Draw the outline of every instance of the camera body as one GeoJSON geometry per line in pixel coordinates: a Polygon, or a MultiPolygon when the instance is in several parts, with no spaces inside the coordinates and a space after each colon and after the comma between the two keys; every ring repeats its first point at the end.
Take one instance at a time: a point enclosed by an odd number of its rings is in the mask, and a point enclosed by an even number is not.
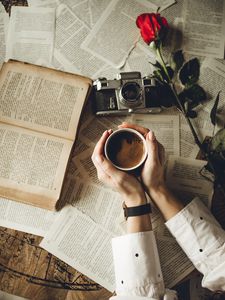
{"type": "Polygon", "coordinates": [[[125,72],[117,75],[117,78],[113,80],[108,80],[105,78],[100,78],[94,81],[93,85],[94,89],[94,111],[96,115],[118,115],[136,113],[157,113],[161,111],[161,109],[154,99],[154,87],[155,87],[153,79],[146,77],[142,78],[140,72],[125,72]]]}

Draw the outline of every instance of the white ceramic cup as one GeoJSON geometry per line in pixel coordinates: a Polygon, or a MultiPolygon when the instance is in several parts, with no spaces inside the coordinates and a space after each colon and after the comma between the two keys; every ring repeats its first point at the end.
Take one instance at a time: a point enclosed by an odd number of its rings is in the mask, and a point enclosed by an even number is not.
{"type": "Polygon", "coordinates": [[[129,128],[122,128],[115,131],[110,135],[106,141],[104,148],[105,155],[108,160],[110,160],[113,165],[117,168],[124,171],[132,171],[140,167],[144,162],[147,156],[147,150],[146,141],[143,135],[137,131],[133,129],[129,128]],[[115,157],[121,154],[123,150],[124,163],[119,164],[117,159],[115,157]],[[129,155],[125,156],[127,151],[124,152],[122,143],[126,143],[126,149],[129,149],[129,155]],[[132,148],[133,149],[129,148],[129,144],[132,144],[132,148]],[[130,141],[127,142],[127,140],[130,136],[130,141]],[[138,154],[138,151],[142,152],[142,154],[138,154]],[[132,162],[132,158],[134,158],[134,163],[132,162]],[[133,140],[131,137],[134,137],[133,140]],[[136,140],[135,137],[136,135],[136,140]]]}

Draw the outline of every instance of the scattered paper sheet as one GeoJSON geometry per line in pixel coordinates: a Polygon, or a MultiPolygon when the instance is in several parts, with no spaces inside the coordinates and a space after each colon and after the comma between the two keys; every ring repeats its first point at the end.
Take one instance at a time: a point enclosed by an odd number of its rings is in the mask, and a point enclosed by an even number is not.
{"type": "Polygon", "coordinates": [[[158,6],[159,10],[159,12],[161,12],[166,9],[168,8],[175,3],[177,2],[174,0],[147,0],[156,6],[158,6]]]}
{"type": "Polygon", "coordinates": [[[168,187],[177,195],[179,199],[185,203],[190,202],[193,198],[197,196],[209,207],[211,206],[211,202],[213,190],[213,184],[200,175],[200,170],[206,165],[206,161],[189,159],[178,157],[173,157],[169,157],[167,166],[166,179],[168,187]]]}
{"type": "Polygon", "coordinates": [[[148,128],[153,131],[157,139],[164,147],[168,155],[180,155],[180,147],[179,124],[179,116],[175,115],[170,116],[154,115],[140,115],[137,114],[132,116],[132,123],[134,123],[144,127],[148,128]]]}
{"type": "Polygon", "coordinates": [[[112,292],[114,291],[114,273],[112,253],[111,245],[112,233],[93,221],[92,219],[75,208],[70,206],[63,209],[60,214],[59,218],[57,218],[57,223],[54,223],[40,245],[43,248],[56,256],[93,280],[112,292]]]}
{"type": "Polygon", "coordinates": [[[30,7],[41,7],[52,8],[56,8],[58,5],[58,0],[27,0],[29,8],[30,7]]]}
{"type": "Polygon", "coordinates": [[[206,102],[205,106],[203,107],[206,112],[210,113],[211,110],[214,104],[214,102],[219,91],[221,91],[218,109],[220,110],[220,114],[224,116],[225,118],[225,92],[224,88],[225,84],[225,65],[224,61],[213,59],[206,59],[203,63],[201,71],[200,79],[200,83],[203,88],[207,91],[208,97],[210,101],[206,102]]]}
{"type": "Polygon", "coordinates": [[[0,48],[0,69],[2,65],[2,64],[5,60],[6,52],[6,36],[8,28],[9,17],[4,8],[2,4],[0,2],[0,41],[1,39],[0,48]]]}
{"type": "Polygon", "coordinates": [[[213,1],[209,0],[205,1],[201,0],[198,1],[194,0],[186,0],[184,7],[184,50],[189,53],[195,55],[203,56],[220,58],[224,58],[224,47],[225,25],[225,2],[222,0],[213,1]]]}
{"type": "Polygon", "coordinates": [[[83,213],[88,216],[96,223],[102,226],[106,229],[118,235],[122,233],[120,226],[121,220],[123,221],[123,214],[121,209],[122,201],[120,195],[112,190],[102,186],[94,184],[87,178],[81,179],[71,177],[67,179],[64,188],[62,198],[66,199],[61,202],[65,203],[66,202],[70,204],[75,207],[83,213]]]}
{"type": "Polygon", "coordinates": [[[78,0],[59,0],[59,3],[62,3],[68,6],[80,20],[81,20],[90,28],[92,28],[99,19],[101,16],[103,12],[112,0],[108,1],[102,0],[90,0],[92,1],[86,0],[82,0],[84,1],[78,0]]]}
{"type": "Polygon", "coordinates": [[[144,0],[141,1],[137,0],[132,0],[128,2],[125,0],[116,0],[111,2],[82,44],[81,47],[99,58],[104,60],[107,63],[117,68],[121,67],[125,64],[126,60],[138,39],[140,34],[135,22],[137,16],[147,10],[156,11],[157,7],[149,2],[144,0]]]}
{"type": "Polygon", "coordinates": [[[44,236],[48,231],[58,213],[47,210],[17,202],[9,200],[4,198],[0,198],[0,225],[11,229],[18,230],[32,234],[40,236],[44,236]]]}
{"type": "Polygon", "coordinates": [[[40,65],[49,66],[51,62],[53,52],[55,29],[55,9],[50,8],[30,7],[24,7],[12,6],[10,19],[9,26],[6,49],[6,56],[7,60],[12,59],[23,61],[40,65]]]}
{"type": "Polygon", "coordinates": [[[83,41],[90,31],[86,24],[79,19],[73,12],[70,8],[63,4],[61,4],[57,9],[56,28],[55,47],[54,56],[59,63],[63,66],[66,71],[84,75],[95,79],[95,75],[99,70],[105,63],[101,59],[97,58],[86,51],[80,48],[81,41],[83,41]]]}

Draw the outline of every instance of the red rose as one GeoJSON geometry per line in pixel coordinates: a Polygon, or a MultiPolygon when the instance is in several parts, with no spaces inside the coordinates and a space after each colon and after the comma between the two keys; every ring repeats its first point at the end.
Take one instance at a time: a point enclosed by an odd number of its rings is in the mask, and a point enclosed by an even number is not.
{"type": "Polygon", "coordinates": [[[167,20],[163,17],[159,16],[161,15],[157,13],[145,13],[147,14],[142,14],[137,17],[136,22],[137,27],[140,28],[141,34],[144,41],[149,45],[152,41],[161,40],[164,38],[169,28],[167,20]]]}

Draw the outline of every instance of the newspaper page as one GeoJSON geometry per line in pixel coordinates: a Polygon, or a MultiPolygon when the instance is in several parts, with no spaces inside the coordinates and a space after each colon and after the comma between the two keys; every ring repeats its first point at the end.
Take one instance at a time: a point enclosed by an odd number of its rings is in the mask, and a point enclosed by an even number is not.
{"type": "Polygon", "coordinates": [[[170,116],[154,115],[140,115],[137,114],[132,116],[132,122],[141,126],[148,128],[153,131],[157,139],[164,147],[168,155],[180,155],[180,143],[179,134],[180,136],[179,129],[179,116],[175,115],[170,116]]]}
{"type": "Polygon", "coordinates": [[[213,192],[213,183],[205,179],[200,173],[201,169],[206,165],[206,161],[189,159],[180,157],[170,156],[167,165],[166,179],[168,187],[172,190],[179,199],[185,203],[185,204],[189,202],[197,196],[202,200],[204,204],[210,208],[213,192]]]}
{"type": "Polygon", "coordinates": [[[122,67],[125,63],[131,51],[138,40],[140,34],[135,22],[138,15],[148,10],[156,11],[158,7],[147,1],[132,0],[128,2],[125,0],[116,0],[110,2],[110,3],[100,18],[82,44],[81,47],[99,58],[104,60],[106,63],[118,68],[122,67]]]}
{"type": "Polygon", "coordinates": [[[0,163],[0,196],[26,203],[31,204],[49,209],[54,209],[56,202],[59,198],[66,168],[73,141],[68,140],[40,133],[18,127],[12,126],[4,123],[0,123],[0,148],[1,152],[0,163]]]}
{"type": "Polygon", "coordinates": [[[55,9],[50,8],[32,7],[24,7],[12,6],[10,19],[9,26],[6,49],[6,56],[7,60],[13,59],[46,66],[50,65],[53,53],[54,40],[55,30],[55,9]]]}
{"type": "Polygon", "coordinates": [[[211,57],[222,58],[224,57],[224,47],[225,25],[225,2],[222,0],[213,1],[209,0],[201,0],[197,1],[193,0],[185,1],[184,12],[184,29],[183,33],[184,37],[184,49],[187,53],[195,55],[211,57]]]}
{"type": "Polygon", "coordinates": [[[75,139],[80,116],[91,83],[90,79],[37,66],[12,61],[7,63],[2,67],[0,75],[0,117],[2,122],[31,129],[37,131],[73,140],[75,139]]]}
{"type": "Polygon", "coordinates": [[[55,45],[54,56],[68,72],[72,72],[93,78],[95,78],[95,75],[105,64],[102,59],[100,59],[81,48],[81,43],[88,35],[90,31],[89,27],[77,17],[71,9],[62,3],[57,9],[56,14],[57,14],[56,21],[56,30],[55,45]]]}
{"type": "Polygon", "coordinates": [[[9,200],[10,199],[0,198],[0,226],[33,234],[43,237],[48,231],[54,220],[58,213],[51,211],[21,203],[9,200]]]}

